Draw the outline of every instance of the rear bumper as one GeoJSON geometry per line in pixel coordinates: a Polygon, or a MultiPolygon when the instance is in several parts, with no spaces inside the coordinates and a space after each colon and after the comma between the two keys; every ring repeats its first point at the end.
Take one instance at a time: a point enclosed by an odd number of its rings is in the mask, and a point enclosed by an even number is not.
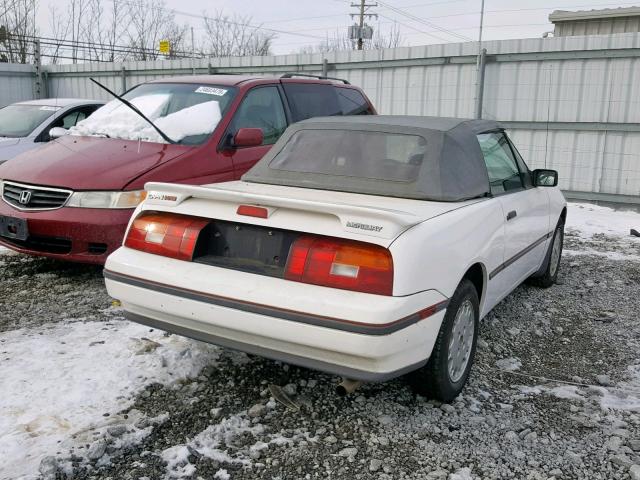
{"type": "Polygon", "coordinates": [[[308,285],[241,272],[174,260],[121,248],[108,259],[104,276],[109,294],[120,300],[131,320],[192,338],[286,362],[351,378],[368,381],[381,381],[398,376],[424,365],[429,357],[442,322],[447,299],[434,290],[405,297],[386,297],[308,285]],[[421,319],[417,312],[437,303],[438,307],[428,318],[421,319]]]}
{"type": "Polygon", "coordinates": [[[133,210],[65,208],[47,211],[19,211],[0,200],[0,215],[25,219],[28,225],[29,237],[26,242],[0,237],[0,245],[22,253],[49,257],[67,261],[98,264],[104,264],[108,255],[122,244],[124,234],[133,210]]]}

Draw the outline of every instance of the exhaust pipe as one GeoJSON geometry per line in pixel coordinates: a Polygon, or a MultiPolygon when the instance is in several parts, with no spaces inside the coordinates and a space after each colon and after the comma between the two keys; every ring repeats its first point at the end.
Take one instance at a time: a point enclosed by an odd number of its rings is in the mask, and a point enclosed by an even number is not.
{"type": "Polygon", "coordinates": [[[343,397],[347,395],[352,393],[361,386],[363,382],[359,380],[355,380],[346,378],[343,378],[341,383],[336,386],[336,391],[337,395],[343,397]]]}

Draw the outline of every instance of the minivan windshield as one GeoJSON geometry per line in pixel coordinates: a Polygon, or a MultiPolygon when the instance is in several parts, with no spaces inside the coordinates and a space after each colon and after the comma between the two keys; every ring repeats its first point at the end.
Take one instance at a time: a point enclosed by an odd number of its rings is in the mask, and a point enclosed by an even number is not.
{"type": "Polygon", "coordinates": [[[52,116],[60,107],[40,105],[35,105],[13,104],[0,109],[0,137],[27,137],[40,125],[48,118],[52,116]]]}
{"type": "MultiPolygon", "coordinates": [[[[197,145],[205,142],[226,112],[235,94],[235,88],[227,86],[188,84],[152,83],[139,85],[122,96],[134,105],[171,139],[177,143],[187,145],[197,145]]],[[[138,114],[118,100],[114,99],[99,109],[89,117],[70,129],[70,134],[78,136],[98,136],[128,140],[137,140],[160,143],[167,143],[154,128],[138,114]]]]}

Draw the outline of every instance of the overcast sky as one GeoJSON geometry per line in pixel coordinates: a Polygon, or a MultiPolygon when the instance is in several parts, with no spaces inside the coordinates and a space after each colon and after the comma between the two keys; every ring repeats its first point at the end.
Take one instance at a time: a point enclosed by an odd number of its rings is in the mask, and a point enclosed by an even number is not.
{"type": "MultiPolygon", "coordinates": [[[[205,10],[211,13],[217,10],[251,16],[253,25],[258,25],[279,31],[273,45],[273,51],[277,54],[294,53],[306,45],[317,44],[327,37],[336,36],[336,31],[345,31],[352,22],[348,14],[357,12],[349,0],[166,0],[166,7],[175,11],[176,22],[193,26],[196,31],[201,30],[201,21],[185,14],[202,15],[205,10]]],[[[385,0],[368,11],[379,14],[378,19],[371,19],[367,22],[375,29],[385,33],[395,22],[400,30],[405,46],[462,41],[469,39],[478,40],[481,0],[385,0]]],[[[544,0],[538,1],[514,0],[485,0],[484,40],[540,37],[543,33],[554,29],[548,20],[549,14],[556,9],[577,10],[631,6],[632,3],[605,3],[601,0],[544,0]]],[[[62,3],[58,0],[40,0],[39,22],[42,33],[50,33],[48,22],[48,5],[62,3]]]]}

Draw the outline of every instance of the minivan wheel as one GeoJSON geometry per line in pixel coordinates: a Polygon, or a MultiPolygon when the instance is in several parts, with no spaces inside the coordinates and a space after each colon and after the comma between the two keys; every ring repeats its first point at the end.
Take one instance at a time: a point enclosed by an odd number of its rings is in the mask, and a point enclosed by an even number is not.
{"type": "Polygon", "coordinates": [[[430,358],[426,365],[412,373],[410,379],[416,391],[428,397],[444,402],[450,402],[461,392],[468,378],[475,354],[479,325],[479,301],[476,289],[469,280],[464,279],[459,285],[451,298],[430,358]]]}
{"type": "Polygon", "coordinates": [[[564,233],[564,224],[561,219],[556,228],[551,242],[545,258],[546,265],[544,270],[528,279],[529,284],[543,288],[547,288],[556,283],[560,266],[561,256],[562,256],[564,233]]]}

